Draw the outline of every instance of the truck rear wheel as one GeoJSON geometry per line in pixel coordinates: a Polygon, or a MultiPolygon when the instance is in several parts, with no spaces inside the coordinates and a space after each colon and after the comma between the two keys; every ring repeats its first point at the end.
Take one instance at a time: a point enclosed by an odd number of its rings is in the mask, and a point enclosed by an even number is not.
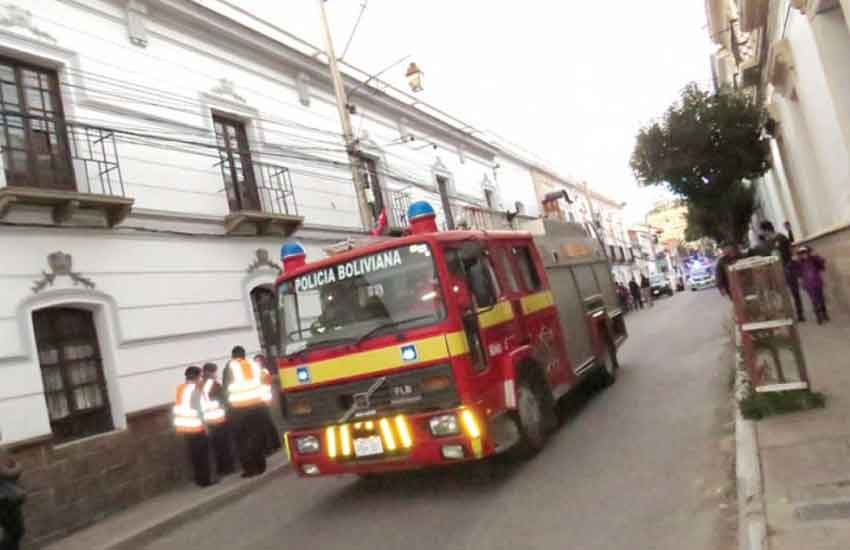
{"type": "Polygon", "coordinates": [[[519,380],[517,388],[517,400],[516,423],[521,438],[514,449],[514,454],[519,458],[530,458],[539,452],[545,445],[549,435],[549,417],[554,413],[547,410],[546,388],[543,382],[537,380],[532,376],[527,374],[519,380]]]}

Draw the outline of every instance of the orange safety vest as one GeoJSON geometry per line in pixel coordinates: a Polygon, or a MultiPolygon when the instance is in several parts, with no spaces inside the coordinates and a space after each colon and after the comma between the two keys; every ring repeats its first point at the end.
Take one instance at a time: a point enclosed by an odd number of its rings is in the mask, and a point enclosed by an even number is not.
{"type": "Polygon", "coordinates": [[[249,407],[264,403],[267,392],[262,382],[261,368],[255,362],[244,359],[233,359],[228,364],[231,377],[227,390],[229,401],[232,407],[237,408],[249,407]]]}
{"type": "Polygon", "coordinates": [[[173,421],[175,429],[179,433],[204,433],[204,428],[203,420],[199,411],[198,411],[191,406],[192,395],[197,389],[196,385],[192,383],[181,383],[177,388],[175,403],[173,410],[173,421]]]}
{"type": "Polygon", "coordinates": [[[210,398],[210,392],[215,382],[213,378],[205,380],[203,387],[203,417],[207,424],[214,425],[218,425],[223,424],[226,420],[226,411],[217,400],[210,398]]]}

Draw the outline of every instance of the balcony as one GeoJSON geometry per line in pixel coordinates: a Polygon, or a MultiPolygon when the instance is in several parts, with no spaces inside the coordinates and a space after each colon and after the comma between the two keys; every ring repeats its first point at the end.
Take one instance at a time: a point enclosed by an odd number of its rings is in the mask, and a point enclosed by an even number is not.
{"type": "Polygon", "coordinates": [[[288,237],[303,225],[304,218],[298,215],[298,209],[290,170],[283,166],[250,160],[245,166],[251,175],[234,185],[225,170],[225,164],[222,164],[226,191],[229,197],[238,196],[242,199],[235,202],[238,206],[232,209],[231,213],[225,217],[225,229],[228,234],[243,233],[250,230],[258,235],[280,235],[288,237]]]}
{"type": "Polygon", "coordinates": [[[513,228],[511,223],[504,212],[476,206],[468,205],[453,205],[453,214],[457,229],[468,229],[485,231],[490,230],[512,230],[513,228]]]}
{"type": "MultiPolygon", "coordinates": [[[[78,212],[102,211],[109,228],[121,222],[128,216],[134,200],[126,197],[117,151],[115,132],[106,128],[42,119],[30,123],[32,127],[30,141],[20,138],[13,141],[17,146],[6,147],[0,157],[5,187],[0,187],[0,219],[4,219],[16,207],[38,206],[51,208],[52,220],[58,224],[66,223],[78,212]],[[55,133],[48,134],[37,127],[39,122],[45,126],[53,128],[55,133]]],[[[23,127],[16,127],[10,121],[8,130],[10,135],[23,134],[23,127]]]]}

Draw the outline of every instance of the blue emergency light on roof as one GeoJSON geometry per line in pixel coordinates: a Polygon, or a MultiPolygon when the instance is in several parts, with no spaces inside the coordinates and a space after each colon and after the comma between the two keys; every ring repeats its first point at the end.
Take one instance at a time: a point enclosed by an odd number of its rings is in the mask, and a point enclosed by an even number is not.
{"type": "Polygon", "coordinates": [[[410,230],[411,234],[419,234],[432,233],[437,231],[436,220],[436,214],[432,206],[427,201],[418,201],[411,204],[408,208],[408,219],[410,223],[410,230]]]}
{"type": "Polygon", "coordinates": [[[431,215],[435,215],[435,212],[433,208],[428,202],[424,201],[418,201],[411,204],[408,209],[408,219],[412,221],[422,216],[431,215]]]}
{"type": "Polygon", "coordinates": [[[281,260],[283,264],[284,272],[289,272],[305,264],[306,258],[306,252],[302,245],[296,241],[286,241],[281,248],[281,260]]]}

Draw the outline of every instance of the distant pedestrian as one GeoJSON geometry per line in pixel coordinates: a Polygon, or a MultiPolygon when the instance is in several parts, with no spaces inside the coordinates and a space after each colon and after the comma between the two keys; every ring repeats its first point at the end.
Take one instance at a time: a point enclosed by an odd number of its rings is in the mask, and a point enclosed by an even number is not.
{"type": "Polygon", "coordinates": [[[203,417],[204,407],[204,399],[201,386],[202,382],[202,369],[196,366],[190,366],[185,371],[185,381],[177,387],[174,409],[174,425],[177,432],[183,436],[186,442],[194,479],[198,486],[205,487],[213,484],[217,481],[213,476],[209,439],[207,435],[203,417]]]}
{"type": "Polygon", "coordinates": [[[633,300],[633,305],[635,309],[643,309],[643,303],[641,297],[641,290],[639,285],[633,277],[629,282],[629,290],[633,300]]]}
{"type": "Polygon", "coordinates": [[[801,323],[805,321],[800,293],[799,282],[791,264],[792,258],[792,249],[791,242],[787,236],[776,232],[773,224],[769,221],[763,221],[760,225],[765,240],[764,245],[759,246],[757,250],[758,255],[777,256],[781,261],[783,266],[786,282],[793,299],[798,319],[801,323]]]}
{"type": "Polygon", "coordinates": [[[26,498],[25,492],[17,485],[22,469],[21,464],[10,454],[0,448],[0,550],[18,550],[25,531],[22,507],[26,498]]]}
{"type": "Polygon", "coordinates": [[[816,315],[817,323],[821,324],[829,319],[824,292],[824,284],[822,273],[825,269],[825,260],[819,255],[812,253],[811,249],[806,246],[802,246],[797,251],[798,255],[799,275],[802,280],[803,287],[809,296],[816,315]]]}
{"type": "Polygon", "coordinates": [[[724,296],[731,298],[729,284],[728,268],[740,259],[741,255],[740,250],[737,244],[730,242],[725,242],[722,247],[723,252],[721,256],[717,261],[715,267],[715,278],[718,290],[724,296]]]}
{"type": "Polygon", "coordinates": [[[640,284],[643,303],[648,307],[653,305],[652,293],[651,284],[649,279],[645,273],[641,273],[641,280],[640,284]]]}
{"type": "Polygon", "coordinates": [[[785,221],[784,223],[784,227],[786,231],[789,241],[793,243],[796,240],[793,232],[792,227],[789,221],[785,221]]]}
{"type": "Polygon", "coordinates": [[[203,367],[203,390],[205,398],[212,408],[221,409],[221,418],[207,421],[209,436],[218,475],[229,475],[235,471],[235,464],[231,424],[228,414],[227,398],[223,388],[218,379],[218,366],[214,363],[206,363],[203,367]]]}
{"type": "Polygon", "coordinates": [[[232,359],[228,363],[223,372],[223,384],[230,406],[232,422],[240,462],[243,469],[242,477],[251,477],[264,473],[266,469],[265,440],[267,405],[264,397],[266,393],[263,388],[261,367],[254,362],[247,360],[244,348],[236,345],[231,352],[232,359]]]}
{"type": "Polygon", "coordinates": [[[282,449],[282,438],[274,422],[271,412],[270,407],[276,403],[274,396],[273,377],[270,371],[267,367],[265,356],[258,354],[254,356],[254,360],[261,368],[261,375],[264,388],[266,404],[267,404],[264,424],[265,436],[265,440],[264,449],[267,456],[268,456],[282,449]]]}
{"type": "Polygon", "coordinates": [[[630,311],[629,310],[629,291],[619,280],[616,284],[616,288],[617,294],[621,309],[626,312],[630,311]]]}

